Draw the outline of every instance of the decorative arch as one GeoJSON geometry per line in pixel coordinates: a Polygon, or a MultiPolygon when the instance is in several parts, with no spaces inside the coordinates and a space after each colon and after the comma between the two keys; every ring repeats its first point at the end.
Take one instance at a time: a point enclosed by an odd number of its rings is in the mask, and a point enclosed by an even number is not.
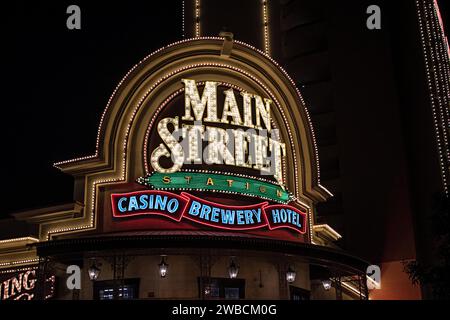
{"type": "Polygon", "coordinates": [[[310,233],[313,225],[313,207],[315,203],[326,200],[332,194],[320,185],[320,175],[317,150],[313,129],[305,103],[293,81],[281,67],[267,55],[255,48],[239,41],[235,41],[230,55],[222,53],[224,38],[193,38],[180,41],[158,50],[146,57],[131,69],[120,82],[114,91],[101,118],[99,127],[95,155],[65,161],[54,164],[57,168],[76,177],[75,193],[85,209],[80,216],[62,221],[41,224],[40,239],[45,240],[57,235],[95,229],[98,215],[95,211],[101,188],[107,185],[133,181],[144,174],[145,166],[144,149],[146,133],[149,125],[161,106],[182,88],[181,78],[186,77],[200,81],[209,80],[234,84],[250,92],[262,93],[272,98],[276,107],[272,111],[272,115],[279,127],[282,139],[286,143],[287,167],[285,180],[287,188],[294,193],[300,206],[309,212],[310,233]]]}

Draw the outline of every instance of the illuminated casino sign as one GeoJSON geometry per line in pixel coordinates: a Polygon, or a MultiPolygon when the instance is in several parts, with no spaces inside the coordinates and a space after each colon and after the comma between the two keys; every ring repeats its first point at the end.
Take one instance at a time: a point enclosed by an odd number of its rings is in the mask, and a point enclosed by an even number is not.
{"type": "Polygon", "coordinates": [[[283,180],[283,161],[287,147],[280,140],[280,134],[271,116],[272,100],[244,90],[237,91],[237,87],[230,84],[211,81],[199,81],[181,78],[182,90],[177,94],[183,99],[174,100],[155,120],[155,129],[147,136],[149,161],[152,170],[148,175],[140,177],[136,181],[154,190],[117,194],[112,194],[112,204],[113,217],[117,219],[124,218],[162,216],[173,221],[187,220],[192,223],[214,228],[233,230],[272,229],[285,228],[304,234],[306,230],[306,213],[287,204],[294,200],[292,196],[286,189],[283,180]],[[243,205],[236,205],[213,202],[186,192],[187,191],[233,194],[262,199],[262,202],[243,205]],[[278,205],[268,205],[274,202],[278,205]]]}
{"type": "MultiPolygon", "coordinates": [[[[31,269],[15,272],[10,272],[0,275],[0,300],[31,300],[36,299],[36,284],[37,278],[36,273],[36,269],[31,269]]],[[[55,276],[50,277],[46,278],[45,295],[44,299],[49,299],[54,295],[55,283],[55,276]]]]}
{"type": "Polygon", "coordinates": [[[287,205],[270,205],[266,202],[243,206],[235,206],[225,205],[208,201],[184,192],[179,195],[163,191],[148,190],[123,194],[112,194],[112,200],[113,216],[116,218],[129,218],[135,216],[145,216],[160,215],[179,222],[183,218],[188,219],[196,223],[219,229],[242,230],[256,229],[267,227],[271,230],[279,228],[289,228],[300,233],[305,233],[306,223],[306,214],[291,206],[287,205]]]}

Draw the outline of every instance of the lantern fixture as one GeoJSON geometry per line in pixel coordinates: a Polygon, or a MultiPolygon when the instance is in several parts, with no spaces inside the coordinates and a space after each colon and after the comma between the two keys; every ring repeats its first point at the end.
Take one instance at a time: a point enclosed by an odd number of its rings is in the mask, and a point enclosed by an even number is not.
{"type": "Polygon", "coordinates": [[[235,264],[234,260],[232,257],[231,262],[228,268],[229,277],[232,279],[235,279],[237,277],[239,270],[239,266],[235,264]]]}
{"type": "Polygon", "coordinates": [[[100,270],[97,266],[95,260],[93,260],[93,262],[91,266],[88,270],[88,274],[91,281],[93,281],[97,280],[100,273],[100,270]]]}
{"type": "Polygon", "coordinates": [[[161,261],[158,265],[159,267],[159,271],[161,278],[165,278],[167,274],[168,268],[169,265],[165,262],[165,256],[162,256],[162,260],[161,261]]]}
{"type": "Polygon", "coordinates": [[[326,279],[322,281],[322,284],[324,288],[326,291],[330,290],[331,286],[332,283],[330,279],[326,279]]]}
{"type": "Polygon", "coordinates": [[[293,283],[295,281],[296,277],[296,272],[290,265],[286,273],[286,279],[288,283],[293,283]]]}

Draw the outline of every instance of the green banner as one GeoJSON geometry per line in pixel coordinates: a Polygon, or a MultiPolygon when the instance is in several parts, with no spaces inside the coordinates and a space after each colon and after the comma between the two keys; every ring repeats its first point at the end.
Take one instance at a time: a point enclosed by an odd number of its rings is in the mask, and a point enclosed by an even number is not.
{"type": "Polygon", "coordinates": [[[157,190],[184,190],[211,191],[246,195],[274,201],[281,203],[286,203],[291,200],[287,191],[275,184],[256,179],[231,175],[212,173],[189,172],[161,173],[156,172],[146,177],[139,178],[138,182],[152,187],[157,190]]]}

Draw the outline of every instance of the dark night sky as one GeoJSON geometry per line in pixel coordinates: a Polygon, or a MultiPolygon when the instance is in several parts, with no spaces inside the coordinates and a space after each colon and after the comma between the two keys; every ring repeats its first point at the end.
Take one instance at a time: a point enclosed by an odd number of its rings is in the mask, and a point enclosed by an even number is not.
{"type": "Polygon", "coordinates": [[[7,70],[7,86],[2,96],[7,96],[7,102],[3,104],[3,148],[8,155],[4,166],[4,185],[8,186],[3,198],[11,201],[2,201],[2,213],[37,207],[44,205],[64,203],[72,200],[73,179],[52,167],[53,162],[91,154],[95,151],[95,142],[100,115],[116,85],[129,69],[142,58],[160,47],[180,39],[182,35],[181,16],[181,1],[159,1],[155,7],[155,1],[126,1],[121,4],[111,1],[101,5],[96,1],[76,1],[82,12],[82,29],[69,31],[66,27],[66,8],[75,1],[61,1],[43,4],[20,3],[10,10],[9,19],[10,31],[7,49],[8,58],[2,70],[7,70]],[[17,193],[27,192],[25,196],[17,193]]]}
{"type": "MultiPolygon", "coordinates": [[[[103,3],[83,1],[63,1],[41,4],[18,1],[2,16],[8,25],[6,38],[3,38],[2,48],[7,57],[2,60],[3,80],[5,84],[2,96],[7,98],[2,105],[3,155],[3,179],[2,214],[48,205],[70,202],[72,198],[73,179],[52,167],[53,162],[91,154],[95,151],[95,142],[99,120],[108,99],[123,75],[136,63],[145,56],[160,47],[180,39],[182,34],[181,17],[181,1],[174,0],[162,1],[129,1],[120,4],[112,1],[103,3]],[[66,28],[66,6],[77,3],[82,9],[82,31],[71,31],[66,28]]],[[[448,35],[450,32],[450,0],[440,0],[448,35]]]]}

